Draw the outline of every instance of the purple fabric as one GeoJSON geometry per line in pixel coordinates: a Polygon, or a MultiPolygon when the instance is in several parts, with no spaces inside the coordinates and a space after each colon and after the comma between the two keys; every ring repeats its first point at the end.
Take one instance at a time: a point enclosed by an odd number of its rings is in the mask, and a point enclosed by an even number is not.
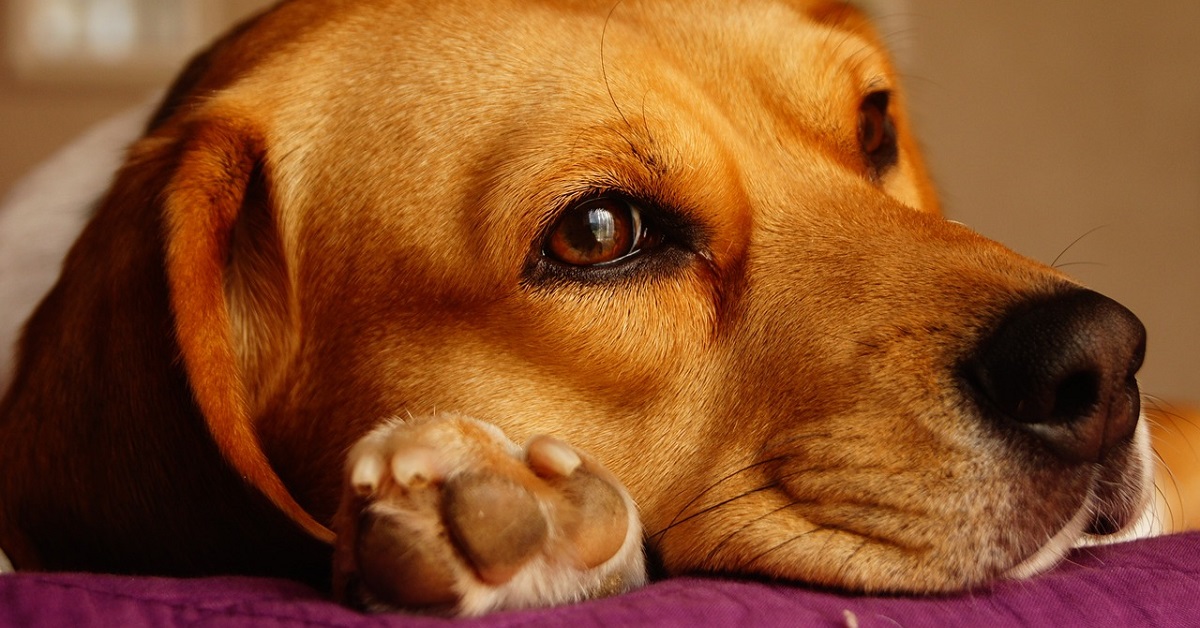
{"type": "MultiPolygon", "coordinates": [[[[622,596],[555,609],[506,613],[458,623],[464,626],[499,628],[515,626],[568,626],[575,628],[616,625],[847,626],[849,613],[863,627],[972,625],[981,626],[1200,626],[1200,534],[1186,534],[1078,551],[1057,570],[1031,581],[998,583],[988,590],[963,595],[931,598],[846,596],[785,585],[710,579],[682,578],[668,580],[622,596]]],[[[21,574],[0,577],[0,626],[121,626],[135,628],[154,626],[284,626],[331,627],[442,626],[450,620],[403,615],[363,615],[324,600],[318,592],[288,581],[242,578],[188,580],[69,574],[21,574]]]]}

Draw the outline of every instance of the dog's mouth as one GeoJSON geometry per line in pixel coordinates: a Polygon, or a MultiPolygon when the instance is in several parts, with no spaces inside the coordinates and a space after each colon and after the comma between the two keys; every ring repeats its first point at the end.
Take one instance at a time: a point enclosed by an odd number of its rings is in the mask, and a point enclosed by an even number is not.
{"type": "MultiPolygon", "coordinates": [[[[823,414],[820,421],[798,421],[769,436],[757,462],[718,481],[663,528],[684,520],[698,522],[663,537],[667,560],[725,571],[749,572],[853,590],[922,593],[961,591],[1000,580],[1028,578],[1051,569],[1078,546],[1121,541],[1139,533],[1149,506],[1152,486],[1149,438],[1135,375],[1144,356],[1145,332],[1133,314],[1093,292],[1070,290],[1020,304],[1002,317],[993,336],[964,361],[970,368],[946,369],[933,395],[896,398],[894,381],[885,391],[867,380],[844,411],[823,414]],[[678,541],[684,533],[708,539],[703,543],[678,541]]],[[[923,380],[903,380],[911,390],[922,390],[923,380]]]]}
{"type": "Polygon", "coordinates": [[[1092,519],[1093,500],[1090,494],[1085,504],[1077,512],[1074,517],[1041,547],[1035,553],[1009,569],[1000,576],[1004,579],[1020,580],[1033,577],[1052,569],[1066,556],[1068,552],[1079,544],[1081,540],[1088,538],[1086,531],[1092,519]]]}
{"type": "Polygon", "coordinates": [[[941,461],[926,469],[917,464],[921,446],[893,452],[891,460],[880,465],[860,460],[838,460],[837,438],[815,433],[792,434],[767,460],[779,460],[731,474],[687,506],[667,525],[653,525],[664,531],[651,537],[651,547],[662,553],[669,573],[694,569],[741,574],[750,573],[847,590],[902,593],[940,593],[967,590],[998,581],[1024,579],[1052,570],[1076,548],[1123,541],[1147,534],[1145,521],[1152,520],[1148,430],[1142,425],[1132,437],[1099,462],[1069,466],[1047,454],[1023,454],[1019,442],[997,442],[960,460],[952,460],[954,449],[941,448],[923,461],[941,461]],[[733,487],[757,469],[764,470],[765,481],[733,487]]]}
{"type": "MultiPolygon", "coordinates": [[[[1130,540],[1151,534],[1153,526],[1152,512],[1148,505],[1139,516],[1112,532],[1106,530],[1097,534],[1094,530],[1098,520],[1094,510],[1097,502],[1090,495],[1087,502],[1070,521],[1033,554],[1001,574],[1001,579],[1020,580],[1031,578],[1051,570],[1055,567],[1074,549],[1115,543],[1130,540]]],[[[1114,524],[1108,515],[1100,515],[1101,525],[1108,526],[1114,524]]]]}
{"type": "Polygon", "coordinates": [[[1001,574],[1001,579],[1020,580],[1031,578],[1049,571],[1057,566],[1074,549],[1115,543],[1130,540],[1151,534],[1153,526],[1153,513],[1148,500],[1139,513],[1119,523],[1112,515],[1096,512],[1099,504],[1095,495],[1090,493],[1085,503],[1070,520],[1036,552],[1001,574]]]}
{"type": "Polygon", "coordinates": [[[1149,461],[1149,439],[1143,415],[1138,430],[1129,444],[1125,458],[1100,469],[1083,503],[1069,520],[1035,552],[1003,573],[1002,578],[1016,580],[1030,578],[1050,570],[1060,563],[1072,549],[1116,543],[1152,535],[1156,525],[1151,499],[1153,468],[1149,461]]]}

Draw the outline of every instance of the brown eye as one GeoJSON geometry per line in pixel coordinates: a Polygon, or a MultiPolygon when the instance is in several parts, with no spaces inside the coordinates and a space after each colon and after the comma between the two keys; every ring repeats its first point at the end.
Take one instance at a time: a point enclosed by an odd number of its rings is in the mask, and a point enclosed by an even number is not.
{"type": "Polygon", "coordinates": [[[861,150],[869,162],[874,174],[878,175],[895,163],[898,154],[894,124],[888,110],[890,94],[885,91],[871,93],[862,102],[859,113],[858,136],[861,150]]]}
{"type": "Polygon", "coordinates": [[[638,251],[643,239],[643,229],[640,212],[631,204],[618,198],[601,197],[575,205],[561,216],[551,232],[543,251],[547,256],[562,263],[575,266],[594,266],[616,261],[626,257],[638,251]]]}

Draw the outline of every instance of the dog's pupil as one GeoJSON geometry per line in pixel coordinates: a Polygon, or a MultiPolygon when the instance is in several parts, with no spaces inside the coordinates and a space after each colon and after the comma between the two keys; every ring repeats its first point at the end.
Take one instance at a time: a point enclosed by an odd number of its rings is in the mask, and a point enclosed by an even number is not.
{"type": "Polygon", "coordinates": [[[865,106],[861,115],[860,132],[861,142],[863,151],[869,154],[878,150],[883,142],[883,114],[877,107],[865,106]]]}
{"type": "Polygon", "coordinates": [[[550,251],[560,261],[574,265],[593,265],[613,261],[630,253],[634,245],[633,219],[628,208],[613,200],[601,199],[577,206],[565,214],[551,238],[550,251]]]}

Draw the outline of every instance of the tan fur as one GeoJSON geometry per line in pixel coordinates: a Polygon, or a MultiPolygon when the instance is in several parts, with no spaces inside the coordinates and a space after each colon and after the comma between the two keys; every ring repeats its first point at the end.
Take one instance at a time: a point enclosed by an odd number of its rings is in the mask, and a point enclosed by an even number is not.
{"type": "Polygon", "coordinates": [[[968,407],[953,374],[959,361],[1013,303],[1070,285],[1066,277],[938,216],[938,203],[911,131],[897,74],[865,20],[842,5],[800,2],[295,0],[280,6],[193,65],[130,158],[67,262],[61,280],[26,329],[17,379],[0,412],[0,488],[0,542],[18,567],[195,573],[276,573],[322,582],[345,452],[386,416],[452,411],[496,424],[517,442],[548,433],[590,452],[625,483],[640,509],[650,546],[668,570],[759,574],[868,591],[945,591],[974,586],[1010,573],[1080,517],[1098,473],[1130,488],[1112,505],[1119,520],[1136,516],[1143,465],[1134,443],[1116,453],[1104,471],[1027,455],[968,407]],[[541,236],[568,198],[615,189],[684,215],[704,228],[671,269],[591,285],[538,273],[541,236]],[[899,143],[898,167],[875,181],[857,148],[858,110],[866,93],[889,88],[899,143]]]}

